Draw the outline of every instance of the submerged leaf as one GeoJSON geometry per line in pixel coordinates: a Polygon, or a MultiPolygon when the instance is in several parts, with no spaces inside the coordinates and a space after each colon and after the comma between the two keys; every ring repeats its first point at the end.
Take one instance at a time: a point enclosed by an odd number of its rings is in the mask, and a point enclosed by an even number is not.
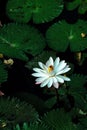
{"type": "Polygon", "coordinates": [[[67,83],[68,85],[69,87],[70,85],[70,91],[74,92],[77,91],[81,94],[85,92],[84,84],[85,85],[87,81],[87,76],[85,76],[81,74],[74,74],[70,77],[71,81],[67,83]]]}
{"type": "Polygon", "coordinates": [[[22,101],[25,101],[30,104],[34,106],[34,107],[38,112],[42,114],[43,113],[47,110],[48,107],[45,105],[44,100],[43,100],[38,96],[34,95],[36,94],[24,92],[19,92],[21,93],[16,93],[15,96],[22,101]]]}
{"type": "Polygon", "coordinates": [[[56,130],[76,130],[76,125],[75,127],[73,123],[72,123],[70,115],[62,110],[60,110],[56,109],[58,110],[53,110],[44,115],[44,117],[42,119],[43,124],[47,125],[47,126],[51,128],[49,129],[56,130]]]}
{"type": "Polygon", "coordinates": [[[27,125],[29,124],[25,122],[25,124],[24,122],[22,127],[21,128],[19,124],[16,125],[13,130],[51,130],[49,129],[45,126],[41,124],[33,124],[27,125]]]}
{"type": "Polygon", "coordinates": [[[54,97],[56,96],[52,97],[45,101],[45,104],[47,108],[51,109],[56,103],[56,97],[54,97]]]}
{"type": "Polygon", "coordinates": [[[66,84],[69,86],[68,94],[69,94],[74,97],[75,102],[75,106],[81,109],[87,109],[87,104],[86,106],[87,103],[85,98],[86,92],[86,90],[84,86],[87,81],[87,76],[82,75],[78,74],[74,74],[70,77],[71,81],[66,84]]]}
{"type": "Polygon", "coordinates": [[[0,98],[0,120],[2,120],[6,122],[8,124],[6,125],[7,127],[14,126],[18,123],[21,124],[19,123],[28,122],[33,122],[33,123],[38,121],[39,117],[38,113],[36,111],[33,107],[32,105],[28,104],[25,102],[19,102],[21,101],[16,98],[11,98],[13,99],[9,98],[0,98]]]}

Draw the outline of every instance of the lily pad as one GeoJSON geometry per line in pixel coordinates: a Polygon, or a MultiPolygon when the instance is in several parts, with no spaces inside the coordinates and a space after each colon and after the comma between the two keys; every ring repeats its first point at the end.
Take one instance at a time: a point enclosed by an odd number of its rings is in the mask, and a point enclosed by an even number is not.
{"type": "Polygon", "coordinates": [[[24,24],[19,24],[11,23],[6,25],[5,25],[1,28],[0,29],[0,53],[2,53],[7,56],[14,58],[17,58],[23,60],[28,60],[28,58],[25,53],[26,53],[30,54],[34,56],[38,54],[44,49],[45,45],[45,41],[43,35],[35,28],[31,26],[24,24]]]}
{"type": "Polygon", "coordinates": [[[81,2],[81,0],[72,0],[74,1],[69,1],[65,2],[65,3],[67,10],[71,11],[72,10],[76,9],[79,5],[81,2]]]}
{"type": "Polygon", "coordinates": [[[65,1],[65,5],[67,10],[70,11],[71,11],[77,8],[79,14],[85,14],[87,11],[87,0],[74,0],[72,1],[65,1]]]}
{"type": "Polygon", "coordinates": [[[87,1],[85,0],[86,1],[82,1],[82,2],[78,9],[78,13],[81,14],[85,14],[87,11],[87,1]]]}
{"type": "Polygon", "coordinates": [[[48,22],[54,19],[54,18],[59,16],[63,9],[63,4],[62,0],[57,0],[59,1],[55,0],[24,0],[26,1],[22,0],[8,0],[6,7],[6,12],[8,17],[13,20],[19,22],[26,23],[31,20],[32,17],[34,23],[41,23],[48,22]]]}
{"type": "Polygon", "coordinates": [[[79,20],[75,23],[74,24],[70,24],[63,20],[54,24],[50,27],[49,28],[46,33],[46,37],[48,45],[48,46],[54,50],[61,52],[65,52],[69,46],[71,48],[69,49],[73,52],[81,51],[86,49],[87,47],[87,39],[86,35],[87,31],[87,22],[83,21],[84,20],[79,20]]]}

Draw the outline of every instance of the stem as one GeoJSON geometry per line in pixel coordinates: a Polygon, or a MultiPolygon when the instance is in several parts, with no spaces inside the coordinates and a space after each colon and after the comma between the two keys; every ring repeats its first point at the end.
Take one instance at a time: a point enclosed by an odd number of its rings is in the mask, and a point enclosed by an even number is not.
{"type": "Polygon", "coordinates": [[[55,88],[56,95],[57,101],[57,106],[59,102],[59,98],[58,89],[55,88]]]}

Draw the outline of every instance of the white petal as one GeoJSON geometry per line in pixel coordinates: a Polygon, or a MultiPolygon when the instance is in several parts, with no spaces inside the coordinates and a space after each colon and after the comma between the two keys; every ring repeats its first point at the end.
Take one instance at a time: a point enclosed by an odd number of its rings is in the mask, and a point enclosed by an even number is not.
{"type": "Polygon", "coordinates": [[[69,71],[71,68],[65,68],[65,69],[60,71],[57,73],[56,74],[56,75],[63,74],[69,71]]]}
{"type": "Polygon", "coordinates": [[[69,72],[68,71],[72,68],[65,68],[64,70],[63,68],[63,73],[69,72]]]}
{"type": "Polygon", "coordinates": [[[47,85],[49,81],[49,78],[45,80],[41,83],[40,87],[43,87],[47,85]]]}
{"type": "Polygon", "coordinates": [[[53,58],[51,56],[47,62],[46,61],[46,65],[48,68],[51,64],[53,67],[54,61],[53,63],[53,58]]]}
{"type": "Polygon", "coordinates": [[[57,77],[53,77],[52,76],[53,80],[54,83],[58,82],[56,78],[57,77]]]}
{"type": "Polygon", "coordinates": [[[38,78],[34,81],[38,82],[42,83],[42,82],[48,78],[49,77],[42,77],[38,78]]]}
{"type": "Polygon", "coordinates": [[[52,86],[53,82],[52,78],[50,78],[48,84],[47,85],[49,89],[51,86],[52,86]]]}
{"type": "Polygon", "coordinates": [[[41,62],[38,62],[38,63],[40,67],[41,69],[42,67],[42,69],[47,71],[49,69],[45,66],[47,65],[45,65],[41,62]]]}
{"type": "Polygon", "coordinates": [[[70,65],[66,65],[63,69],[64,70],[68,68],[72,69],[68,66],[70,65]]]}
{"type": "Polygon", "coordinates": [[[44,72],[46,71],[38,68],[34,68],[32,69],[36,72],[44,72]]]}
{"type": "Polygon", "coordinates": [[[39,66],[43,69],[44,69],[44,66],[42,62],[38,62],[39,66]]]}
{"type": "Polygon", "coordinates": [[[58,56],[55,60],[54,65],[54,70],[59,64],[60,58],[58,56]]]}
{"type": "Polygon", "coordinates": [[[64,83],[64,79],[58,76],[56,76],[57,82],[62,83],[64,83]]]}
{"type": "Polygon", "coordinates": [[[65,67],[67,63],[66,64],[64,60],[60,62],[57,69],[57,72],[61,70],[65,67]]]}
{"type": "Polygon", "coordinates": [[[34,83],[37,84],[37,85],[41,83],[39,82],[34,83]]]}
{"type": "Polygon", "coordinates": [[[64,81],[70,81],[70,78],[69,78],[65,76],[59,75],[58,77],[62,78],[64,81]]]}
{"type": "Polygon", "coordinates": [[[59,83],[57,82],[58,83],[53,83],[53,86],[58,89],[59,87],[59,83]]]}
{"type": "Polygon", "coordinates": [[[44,73],[33,73],[32,76],[37,77],[43,77],[48,76],[44,73]]]}

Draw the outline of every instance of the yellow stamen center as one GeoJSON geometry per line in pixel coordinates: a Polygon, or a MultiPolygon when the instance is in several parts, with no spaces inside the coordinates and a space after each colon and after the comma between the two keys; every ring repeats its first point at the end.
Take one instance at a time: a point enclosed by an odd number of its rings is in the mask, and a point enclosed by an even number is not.
{"type": "Polygon", "coordinates": [[[84,38],[86,37],[86,34],[85,33],[81,33],[81,37],[84,38]]]}
{"type": "Polygon", "coordinates": [[[54,68],[51,64],[48,68],[48,69],[49,74],[52,70],[53,71],[54,68]]]}

